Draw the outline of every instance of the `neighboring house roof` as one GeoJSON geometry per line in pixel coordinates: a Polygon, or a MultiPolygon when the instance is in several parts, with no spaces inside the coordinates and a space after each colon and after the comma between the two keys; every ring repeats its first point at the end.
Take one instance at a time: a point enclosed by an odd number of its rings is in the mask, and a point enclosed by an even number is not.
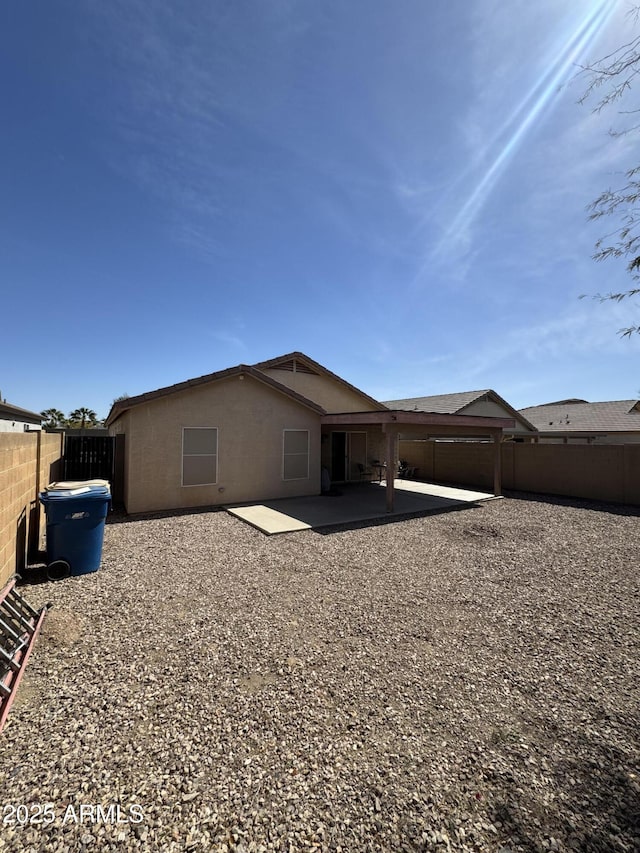
{"type": "Polygon", "coordinates": [[[533,423],[540,432],[598,432],[602,433],[640,431],[640,401],[634,400],[611,401],[590,403],[582,400],[567,400],[521,409],[521,413],[533,423]]]}
{"type": "Polygon", "coordinates": [[[448,394],[409,398],[398,400],[386,401],[385,405],[392,409],[408,411],[423,411],[446,414],[453,414],[486,395],[490,390],[485,390],[454,393],[448,394]]]}
{"type": "Polygon", "coordinates": [[[3,420],[17,420],[25,422],[41,424],[43,419],[42,415],[7,403],[7,402],[0,401],[0,418],[3,420]]]}
{"type": "Polygon", "coordinates": [[[202,385],[219,381],[232,376],[247,375],[295,400],[301,404],[321,414],[326,413],[322,407],[284,385],[252,366],[242,364],[237,366],[219,371],[139,395],[126,398],[113,404],[105,422],[108,426],[130,408],[179,392],[202,385]]]}
{"type": "Polygon", "coordinates": [[[358,394],[378,409],[386,409],[387,405],[375,399],[329,370],[300,351],[296,351],[252,365],[258,370],[275,369],[294,371],[315,375],[320,375],[328,377],[353,392],[358,394]]]}
{"type": "Polygon", "coordinates": [[[482,390],[462,392],[389,401],[385,401],[385,405],[391,409],[407,411],[419,411],[446,414],[464,414],[466,409],[474,403],[485,400],[489,400],[500,405],[529,430],[536,431],[536,427],[520,412],[516,410],[491,388],[482,390]]]}

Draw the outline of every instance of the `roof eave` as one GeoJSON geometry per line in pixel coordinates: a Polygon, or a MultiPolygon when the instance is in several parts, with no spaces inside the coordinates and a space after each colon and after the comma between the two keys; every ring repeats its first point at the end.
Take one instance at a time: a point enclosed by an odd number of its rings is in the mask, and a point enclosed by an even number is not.
{"type": "Polygon", "coordinates": [[[513,418],[497,418],[486,416],[446,414],[384,409],[376,411],[355,413],[351,412],[325,414],[321,420],[322,425],[359,424],[384,425],[388,424],[400,427],[409,425],[442,426],[494,429],[512,429],[516,426],[513,418]]]}
{"type": "Polygon", "coordinates": [[[114,403],[105,421],[106,426],[110,426],[120,417],[129,410],[140,405],[197,387],[235,376],[246,375],[276,390],[319,414],[324,414],[325,410],[320,406],[297,392],[251,366],[242,364],[237,366],[152,391],[114,403]]]}

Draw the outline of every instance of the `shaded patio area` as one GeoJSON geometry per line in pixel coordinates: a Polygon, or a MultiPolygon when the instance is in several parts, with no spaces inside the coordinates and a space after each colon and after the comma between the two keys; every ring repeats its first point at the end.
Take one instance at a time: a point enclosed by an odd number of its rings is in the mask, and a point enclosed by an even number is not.
{"type": "Polygon", "coordinates": [[[478,502],[495,499],[494,494],[408,480],[397,479],[394,483],[395,497],[393,512],[386,512],[386,482],[341,485],[339,494],[328,496],[314,496],[272,500],[256,504],[225,507],[228,512],[269,535],[309,529],[319,530],[369,521],[391,521],[403,516],[428,514],[477,505],[478,502]]]}

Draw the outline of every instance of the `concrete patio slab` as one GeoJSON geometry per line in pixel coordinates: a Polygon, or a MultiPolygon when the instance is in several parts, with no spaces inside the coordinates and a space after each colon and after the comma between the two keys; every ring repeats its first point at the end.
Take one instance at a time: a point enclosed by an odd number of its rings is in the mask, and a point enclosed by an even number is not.
{"type": "Polygon", "coordinates": [[[395,508],[393,513],[386,513],[386,483],[348,484],[340,487],[339,494],[328,496],[315,496],[274,500],[256,504],[226,507],[226,511],[269,535],[308,529],[319,529],[364,522],[372,520],[389,521],[403,516],[424,514],[475,505],[479,502],[494,499],[494,494],[406,480],[395,480],[395,508]]]}
{"type": "Polygon", "coordinates": [[[266,533],[273,534],[308,529],[312,526],[308,523],[297,519],[293,515],[278,511],[269,506],[260,504],[227,508],[227,511],[266,533]]]}

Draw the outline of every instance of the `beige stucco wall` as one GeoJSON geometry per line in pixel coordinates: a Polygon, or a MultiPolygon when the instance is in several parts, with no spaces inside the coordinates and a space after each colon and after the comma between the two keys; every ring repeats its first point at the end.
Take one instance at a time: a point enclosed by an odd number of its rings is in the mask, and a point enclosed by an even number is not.
{"type": "MultiPolygon", "coordinates": [[[[478,400],[463,409],[459,414],[478,416],[485,416],[507,418],[513,418],[515,421],[515,427],[514,432],[519,433],[531,433],[531,430],[527,429],[508,409],[494,401],[490,400],[478,400]]],[[[505,432],[511,432],[511,430],[505,430],[505,432]]]]}
{"type": "Polygon", "coordinates": [[[0,432],[23,433],[33,431],[41,431],[41,425],[16,419],[0,418],[0,432]]]}
{"type": "Polygon", "coordinates": [[[132,408],[124,421],[121,417],[111,428],[112,435],[119,430],[126,432],[126,469],[125,505],[129,513],[233,503],[282,497],[316,494],[320,493],[320,418],[318,414],[249,376],[233,377],[166,396],[132,408]],[[215,485],[182,487],[182,427],[218,427],[218,481],[215,485]],[[285,481],[282,477],[283,429],[308,429],[310,433],[309,478],[285,481]]]}
{"type": "Polygon", "coordinates": [[[127,438],[127,433],[130,432],[131,412],[130,410],[122,415],[109,429],[109,434],[113,436],[123,434],[125,437],[122,494],[122,498],[126,508],[129,504],[129,448],[127,438]]]}
{"type": "Polygon", "coordinates": [[[311,374],[273,368],[262,371],[282,384],[292,389],[321,406],[329,413],[358,412],[375,410],[381,407],[375,407],[364,397],[358,393],[351,390],[329,376],[311,374]]]}

